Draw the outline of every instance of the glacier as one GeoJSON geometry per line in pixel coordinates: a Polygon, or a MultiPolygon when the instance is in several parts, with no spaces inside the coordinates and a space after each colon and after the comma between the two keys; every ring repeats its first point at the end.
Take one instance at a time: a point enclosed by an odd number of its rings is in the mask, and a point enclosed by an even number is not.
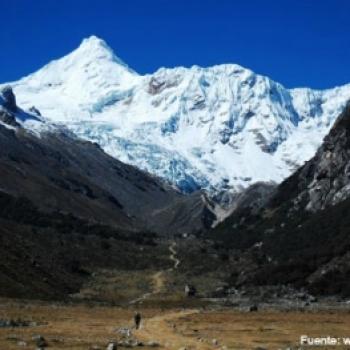
{"type": "Polygon", "coordinates": [[[190,67],[162,68],[152,74],[140,75],[125,64],[102,39],[93,36],[82,41],[81,45],[67,56],[51,62],[38,71],[15,82],[6,83],[13,87],[19,104],[28,109],[34,105],[40,112],[44,124],[62,125],[79,137],[97,143],[110,155],[164,179],[186,192],[191,192],[202,189],[214,195],[226,191],[236,193],[256,182],[280,182],[306,161],[311,158],[350,97],[350,84],[326,90],[314,90],[307,88],[288,89],[273,80],[235,64],[225,64],[205,68],[197,66],[190,67]]]}

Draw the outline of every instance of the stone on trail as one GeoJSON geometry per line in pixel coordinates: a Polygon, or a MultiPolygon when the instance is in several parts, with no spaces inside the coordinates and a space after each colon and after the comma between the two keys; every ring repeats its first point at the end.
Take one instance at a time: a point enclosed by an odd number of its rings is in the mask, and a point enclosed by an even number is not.
{"type": "Polygon", "coordinates": [[[32,340],[35,341],[37,348],[42,349],[47,347],[48,346],[47,342],[43,336],[39,335],[36,335],[32,337],[32,340]]]}
{"type": "Polygon", "coordinates": [[[106,350],[117,350],[117,344],[114,342],[110,342],[107,347],[106,350]]]}
{"type": "Polygon", "coordinates": [[[191,285],[187,284],[185,287],[185,295],[188,297],[194,297],[196,295],[197,291],[195,287],[191,285]]]}
{"type": "Polygon", "coordinates": [[[251,312],[257,312],[258,310],[258,306],[256,305],[251,305],[250,307],[249,305],[248,311],[251,312]]]}
{"type": "Polygon", "coordinates": [[[146,346],[151,347],[159,347],[160,345],[158,342],[154,341],[150,341],[146,343],[146,346]]]}

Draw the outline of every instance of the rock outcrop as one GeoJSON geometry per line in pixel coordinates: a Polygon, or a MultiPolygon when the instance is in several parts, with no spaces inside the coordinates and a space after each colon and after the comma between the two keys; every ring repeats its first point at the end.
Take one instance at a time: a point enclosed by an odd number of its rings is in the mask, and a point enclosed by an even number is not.
{"type": "Polygon", "coordinates": [[[17,127],[21,125],[16,121],[15,114],[18,110],[18,108],[16,104],[16,99],[11,87],[12,86],[4,86],[0,91],[0,122],[13,127],[17,127]]]}
{"type": "Polygon", "coordinates": [[[18,109],[17,105],[16,104],[16,98],[14,94],[11,86],[7,85],[0,90],[0,104],[1,104],[7,109],[12,112],[16,112],[18,109]]]}
{"type": "Polygon", "coordinates": [[[308,202],[306,207],[308,210],[315,211],[326,208],[327,206],[336,204],[350,197],[350,102],[344,111],[334,125],[329,134],[325,137],[324,142],[314,158],[308,163],[300,174],[301,181],[306,181],[307,187],[308,202]],[[308,179],[308,175],[312,170],[312,177],[308,179]]]}
{"type": "Polygon", "coordinates": [[[0,121],[7,125],[14,127],[19,127],[20,125],[16,120],[15,116],[7,111],[5,110],[1,110],[0,108],[0,121]]]}

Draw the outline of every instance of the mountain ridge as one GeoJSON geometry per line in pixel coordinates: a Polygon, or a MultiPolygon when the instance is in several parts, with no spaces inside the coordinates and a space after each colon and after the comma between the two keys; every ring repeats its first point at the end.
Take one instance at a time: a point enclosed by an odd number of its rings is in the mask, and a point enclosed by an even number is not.
{"type": "Polygon", "coordinates": [[[38,71],[12,84],[21,105],[28,107],[33,104],[38,108],[49,123],[62,124],[81,138],[96,142],[110,155],[175,184],[185,193],[203,189],[219,198],[221,192],[229,191],[236,193],[256,182],[280,182],[312,156],[350,96],[350,84],[322,91],[303,88],[288,90],[278,83],[235,64],[227,64],[204,68],[197,66],[190,67],[161,68],[152,74],[138,75],[116,56],[104,41],[95,37],[84,40],[78,49],[38,71]]]}
{"type": "Polygon", "coordinates": [[[239,250],[241,257],[232,283],[237,286],[272,285],[290,284],[299,288],[304,287],[316,294],[337,294],[349,297],[350,293],[349,282],[350,268],[348,256],[350,244],[349,237],[350,203],[349,178],[350,158],[350,104],[348,104],[335,123],[314,156],[294,173],[275,188],[262,205],[257,208],[249,205],[241,205],[231,216],[208,233],[209,237],[221,240],[227,245],[239,250]]]}

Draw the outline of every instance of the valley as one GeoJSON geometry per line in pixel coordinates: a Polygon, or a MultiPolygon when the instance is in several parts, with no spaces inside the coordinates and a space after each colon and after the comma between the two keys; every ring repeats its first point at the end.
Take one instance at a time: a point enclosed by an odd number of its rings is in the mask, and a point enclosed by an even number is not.
{"type": "MultiPolygon", "coordinates": [[[[314,348],[300,344],[300,336],[349,338],[350,303],[350,84],[326,90],[288,89],[273,80],[235,64],[216,65],[208,68],[190,67],[161,68],[152,74],[140,75],[119,59],[102,39],[92,36],[84,40],[77,49],[22,79],[0,87],[0,350],[31,349],[113,350],[127,348],[158,348],[170,350],[297,350],[314,348]],[[137,329],[134,317],[141,317],[141,327],[137,329]]],[[[346,344],[339,343],[336,349],[347,349],[346,344]]]]}
{"type": "MultiPolygon", "coordinates": [[[[38,334],[46,340],[49,349],[70,349],[74,350],[105,349],[109,343],[119,344],[118,348],[140,347],[146,349],[156,348],[174,350],[185,348],[191,350],[227,349],[238,350],[265,349],[316,349],[317,347],[301,347],[299,343],[300,336],[304,334],[316,337],[324,336],[326,324],[327,333],[335,337],[347,337],[350,320],[350,303],[331,298],[308,299],[308,295],[294,292],[276,297],[267,289],[262,291],[262,295],[226,294],[218,287],[224,284],[232,267],[230,261],[225,261],[226,273],[222,260],[218,256],[219,249],[213,246],[213,242],[187,239],[178,239],[158,242],[163,247],[164,261],[157,267],[136,270],[104,269],[95,269],[81,287],[79,293],[72,294],[65,302],[47,302],[32,300],[0,299],[0,320],[26,320],[35,324],[27,327],[0,327],[0,348],[18,349],[19,344],[25,344],[29,348],[34,344],[33,337],[38,334]],[[132,317],[137,310],[142,316],[141,330],[135,330],[132,317]],[[197,291],[195,296],[187,296],[184,288],[186,284],[195,285],[197,291]],[[206,259],[206,262],[199,265],[193,259],[194,255],[198,261],[206,259]]],[[[347,346],[339,346],[338,349],[347,349],[347,346]]]]}

